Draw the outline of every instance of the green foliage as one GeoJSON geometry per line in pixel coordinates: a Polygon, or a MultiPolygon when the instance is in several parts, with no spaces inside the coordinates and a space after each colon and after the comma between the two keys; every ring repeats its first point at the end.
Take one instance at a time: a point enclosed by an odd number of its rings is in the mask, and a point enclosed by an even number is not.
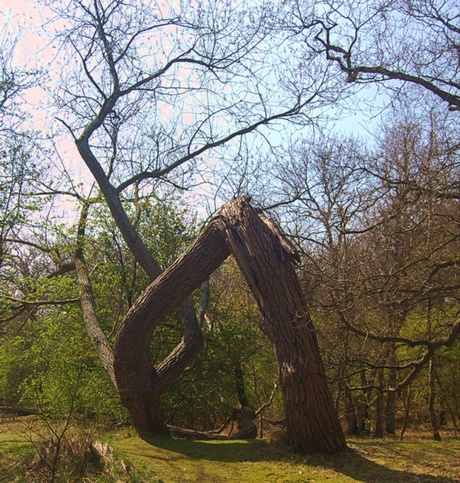
{"type": "MultiPolygon", "coordinates": [[[[73,252],[75,236],[74,230],[57,230],[54,236],[54,245],[50,246],[49,255],[43,254],[33,260],[37,267],[29,267],[29,274],[16,278],[10,288],[10,293],[26,293],[22,300],[51,302],[37,308],[31,317],[8,324],[8,338],[0,339],[0,398],[11,404],[20,404],[38,407],[47,415],[59,417],[70,412],[121,422],[126,420],[127,415],[112,384],[104,371],[87,335],[80,309],[76,303],[53,305],[52,301],[79,299],[79,291],[74,273],[56,277],[42,277],[34,275],[50,265],[54,253],[64,256],[73,252]],[[20,330],[16,335],[12,329],[20,330]]],[[[95,205],[91,214],[85,246],[86,257],[88,261],[99,323],[111,342],[126,312],[149,282],[127,249],[106,208],[95,205]]],[[[196,222],[184,209],[178,208],[173,198],[160,201],[153,197],[138,200],[138,223],[141,234],[153,249],[159,252],[161,261],[166,265],[179,256],[193,237],[196,222]]],[[[171,317],[155,336],[154,357],[160,361],[183,337],[179,318],[171,317]]],[[[0,297],[4,316],[11,316],[13,307],[20,304],[0,297]]]]}
{"type": "MultiPolygon", "coordinates": [[[[184,372],[163,398],[163,410],[166,418],[174,424],[208,430],[214,429],[222,424],[240,404],[237,388],[238,381],[235,373],[237,369],[241,371],[248,403],[256,409],[269,400],[273,387],[273,382],[277,380],[277,370],[274,356],[270,341],[261,331],[258,325],[261,316],[256,304],[234,261],[230,259],[211,277],[211,299],[203,329],[205,346],[191,367],[184,372]]],[[[282,418],[281,399],[277,398],[269,409],[274,418],[282,418]]],[[[157,347],[158,340],[154,340],[154,347],[157,347]]]]}
{"type": "Polygon", "coordinates": [[[21,385],[28,376],[32,360],[32,356],[29,351],[30,345],[27,334],[24,333],[11,339],[4,338],[0,339],[0,366],[2,369],[0,372],[0,400],[3,404],[14,405],[18,404],[22,396],[21,385]]]}
{"type": "Polygon", "coordinates": [[[21,383],[22,401],[26,405],[39,406],[42,412],[57,417],[68,414],[69,412],[109,418],[113,420],[123,420],[125,416],[117,395],[105,373],[102,369],[81,323],[81,315],[78,307],[70,306],[63,309],[52,308],[39,322],[33,324],[34,336],[28,351],[29,358],[28,375],[21,383]]]}
{"type": "Polygon", "coordinates": [[[162,199],[152,195],[153,196],[140,200],[137,207],[140,215],[137,227],[146,244],[153,256],[165,270],[181,254],[186,250],[193,240],[197,232],[197,224],[196,215],[187,208],[179,205],[180,201],[177,197],[170,195],[162,199]]]}
{"type": "Polygon", "coordinates": [[[446,414],[460,424],[460,400],[459,396],[460,392],[460,342],[458,339],[455,344],[449,348],[443,348],[436,354],[436,365],[437,369],[436,373],[440,396],[442,401],[441,406],[446,414]]]}

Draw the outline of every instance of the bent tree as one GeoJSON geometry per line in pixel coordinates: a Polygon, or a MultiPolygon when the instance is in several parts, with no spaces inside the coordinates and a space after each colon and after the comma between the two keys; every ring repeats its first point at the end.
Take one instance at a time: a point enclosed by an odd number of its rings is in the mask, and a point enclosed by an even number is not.
{"type": "Polygon", "coordinates": [[[252,207],[248,196],[238,198],[226,204],[201,233],[190,248],[149,286],[128,312],[117,337],[114,349],[114,370],[119,392],[123,402],[130,412],[137,427],[163,432],[169,431],[159,412],[159,399],[166,388],[162,373],[169,368],[164,363],[155,369],[151,363],[150,346],[154,330],[170,312],[177,307],[217,269],[230,254],[234,256],[257,302],[263,317],[261,328],[271,339],[278,364],[280,382],[285,408],[289,445],[305,452],[335,452],[345,448],[346,444],[328,387],[314,327],[310,318],[294,267],[295,253],[273,222],[252,207]]]}
{"type": "MultiPolygon", "coordinates": [[[[65,19],[66,28],[58,33],[62,83],[53,93],[60,121],[71,134],[81,157],[94,178],[99,190],[94,199],[104,199],[119,230],[133,256],[149,277],[164,293],[161,308],[155,307],[155,321],[179,302],[184,322],[184,338],[156,369],[151,366],[149,345],[156,322],[144,321],[139,325],[129,322],[142,307],[143,295],[128,316],[114,348],[114,369],[117,388],[138,426],[164,432],[168,430],[158,409],[158,399],[193,359],[203,345],[200,327],[192,304],[185,297],[193,287],[165,290],[162,269],[142,240],[127,207],[140,195],[162,190],[165,185],[188,188],[199,182],[204,171],[218,159],[245,151],[245,136],[251,134],[253,143],[259,130],[285,119],[308,123],[312,120],[304,111],[308,107],[311,111],[327,102],[324,92],[332,87],[326,69],[318,81],[303,74],[294,82],[285,82],[298,63],[280,60],[282,43],[272,21],[277,15],[272,5],[254,6],[249,2],[226,3],[200,2],[199,8],[184,2],[159,7],[138,0],[131,2],[68,1],[64,6],[55,5],[59,29],[65,19]],[[149,324],[138,341],[132,334],[143,333],[143,323],[149,324]]],[[[259,297],[262,311],[267,310],[266,321],[274,320],[272,329],[268,321],[265,329],[272,337],[281,368],[287,411],[298,419],[289,422],[291,443],[299,449],[333,451],[345,446],[331,405],[322,400],[329,398],[314,337],[300,328],[310,324],[299,295],[296,299],[297,309],[291,313],[287,346],[282,346],[274,316],[268,308],[272,302],[259,297]],[[296,388],[318,377],[321,382],[318,404],[308,403],[302,393],[294,394],[296,388]],[[318,433],[334,434],[335,443],[318,433]],[[314,421],[318,429],[309,429],[314,421]]],[[[90,293],[90,281],[85,275],[82,238],[77,255],[81,293],[86,296],[86,324],[95,322],[90,293]]],[[[216,241],[218,253],[212,265],[200,268],[203,280],[235,249],[216,241]]],[[[216,220],[206,232],[222,239],[216,220]]],[[[243,269],[253,287],[258,285],[243,269]]],[[[92,340],[102,340],[96,330],[92,340]]],[[[268,142],[262,132],[259,142],[268,142]]]]}

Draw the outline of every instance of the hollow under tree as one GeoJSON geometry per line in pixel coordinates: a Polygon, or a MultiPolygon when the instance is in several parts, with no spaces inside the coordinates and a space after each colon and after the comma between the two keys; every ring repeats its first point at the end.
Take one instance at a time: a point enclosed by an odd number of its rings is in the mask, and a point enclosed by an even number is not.
{"type": "Polygon", "coordinates": [[[270,338],[274,348],[279,370],[280,385],[284,401],[289,446],[307,452],[336,452],[346,448],[346,443],[328,387],[314,327],[310,318],[295,270],[295,253],[273,222],[250,205],[250,196],[235,199],[224,206],[201,233],[187,252],[150,284],[129,311],[118,333],[114,349],[114,370],[121,399],[130,412],[137,427],[165,433],[171,431],[162,419],[158,401],[167,388],[161,375],[173,367],[174,353],[158,367],[153,367],[150,355],[150,346],[155,328],[221,265],[231,253],[235,258],[257,302],[263,317],[261,328],[270,338]]]}

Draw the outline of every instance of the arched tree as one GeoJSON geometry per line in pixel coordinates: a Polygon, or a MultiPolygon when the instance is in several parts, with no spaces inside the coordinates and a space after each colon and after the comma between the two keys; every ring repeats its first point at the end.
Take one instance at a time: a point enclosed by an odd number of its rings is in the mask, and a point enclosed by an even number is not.
{"type": "MultiPolygon", "coordinates": [[[[198,167],[215,162],[215,158],[226,149],[239,150],[246,136],[283,119],[295,118],[299,122],[311,122],[302,109],[307,106],[312,110],[328,101],[325,93],[330,86],[326,65],[307,77],[297,66],[293,55],[289,55],[281,62],[282,51],[274,48],[284,43],[275,30],[277,11],[270,3],[259,6],[238,2],[154,5],[139,1],[127,3],[97,1],[71,1],[56,8],[57,19],[67,25],[57,37],[60,44],[58,59],[63,65],[61,85],[53,91],[58,118],[73,138],[81,158],[89,169],[129,249],[150,280],[156,280],[163,270],[140,236],[134,219],[128,215],[126,205],[136,199],[136,193],[144,193],[168,183],[184,188],[192,183],[198,167]]],[[[185,299],[180,308],[184,322],[184,340],[152,371],[150,360],[150,338],[145,338],[141,347],[132,347],[119,336],[115,349],[116,384],[127,407],[134,400],[131,410],[138,426],[164,432],[166,427],[156,403],[161,395],[196,355],[203,344],[199,324],[191,302],[185,299]],[[142,362],[139,376],[146,384],[129,394],[131,368],[125,373],[127,359],[137,360],[140,355],[142,362]]],[[[302,422],[294,431],[297,435],[292,441],[299,449],[336,451],[345,445],[338,427],[332,432],[335,442],[313,442],[306,407],[297,410],[302,422]]],[[[98,330],[84,254],[85,206],[82,213],[76,262],[87,321],[98,330]]],[[[93,338],[99,347],[106,347],[102,333],[93,338]]],[[[125,323],[122,335],[133,327],[125,323]]],[[[111,356],[108,350],[107,367],[111,366],[111,356]]],[[[315,359],[319,354],[313,350],[309,356],[315,359]]],[[[320,392],[323,396],[328,392],[325,386],[320,392]]]]}
{"type": "Polygon", "coordinates": [[[167,364],[153,367],[149,354],[150,343],[156,326],[195,289],[199,287],[222,263],[231,253],[235,258],[257,302],[263,317],[261,328],[269,337],[274,347],[284,402],[289,444],[298,451],[334,453],[345,448],[346,444],[328,387],[316,335],[296,273],[294,265],[297,256],[291,245],[273,222],[250,206],[248,197],[240,197],[224,206],[185,253],[154,281],[138,299],[128,313],[118,334],[114,349],[114,368],[119,392],[124,404],[129,410],[137,426],[164,432],[171,431],[158,416],[159,396],[168,388],[163,384],[162,371],[170,370],[167,364]]]}

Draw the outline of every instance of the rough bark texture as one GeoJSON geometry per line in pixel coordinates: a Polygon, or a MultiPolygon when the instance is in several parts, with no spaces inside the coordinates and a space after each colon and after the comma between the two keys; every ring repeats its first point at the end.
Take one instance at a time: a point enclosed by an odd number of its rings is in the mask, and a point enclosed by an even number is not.
{"type": "Polygon", "coordinates": [[[280,383],[284,399],[289,445],[298,450],[308,452],[336,452],[347,447],[328,387],[315,333],[293,264],[295,252],[273,222],[250,206],[248,197],[243,197],[226,204],[199,236],[190,249],[148,287],[128,313],[117,337],[114,352],[115,360],[114,369],[122,401],[131,412],[136,426],[157,431],[168,431],[158,414],[158,399],[167,387],[162,382],[162,373],[172,367],[177,370],[177,364],[153,368],[150,361],[150,345],[155,327],[215,270],[220,266],[230,253],[234,255],[256,299],[263,316],[262,330],[269,336],[273,344],[279,368],[280,383]]]}
{"type": "MultiPolygon", "coordinates": [[[[139,428],[148,429],[158,432],[168,432],[159,412],[159,398],[169,386],[169,381],[177,374],[181,373],[189,361],[185,348],[195,352],[195,344],[201,344],[201,338],[195,340],[195,331],[185,332],[184,343],[156,368],[151,365],[150,346],[154,330],[164,318],[185,300],[187,296],[202,284],[214,270],[218,268],[230,253],[224,241],[222,231],[217,227],[221,220],[215,219],[195,241],[188,251],[156,279],[148,287],[128,312],[117,336],[114,348],[114,368],[119,392],[123,403],[131,413],[135,425],[139,428]]],[[[184,318],[196,318],[194,313],[187,313],[182,305],[184,318]]]]}
{"type": "Polygon", "coordinates": [[[94,309],[95,304],[90,281],[88,271],[85,263],[82,257],[75,258],[75,265],[80,291],[82,313],[87,332],[97,352],[99,358],[113,385],[117,389],[113,366],[114,361],[113,356],[112,349],[105,335],[100,326],[94,309]]]}
{"type": "Polygon", "coordinates": [[[296,255],[286,239],[279,231],[274,223],[250,207],[247,200],[243,198],[223,207],[221,213],[226,223],[226,233],[232,252],[249,285],[263,316],[262,330],[269,336],[273,344],[278,365],[280,382],[285,407],[288,442],[293,448],[310,453],[319,452],[336,452],[345,448],[346,443],[328,387],[314,327],[310,318],[293,263],[296,255]]]}
{"type": "Polygon", "coordinates": [[[116,390],[117,388],[116,381],[113,367],[114,361],[112,349],[106,337],[99,324],[95,307],[96,307],[89,275],[84,255],[84,248],[83,250],[86,224],[89,205],[85,204],[82,210],[78,228],[77,248],[74,259],[74,267],[76,271],[80,294],[80,302],[83,318],[87,332],[91,340],[101,362],[116,390]]]}

